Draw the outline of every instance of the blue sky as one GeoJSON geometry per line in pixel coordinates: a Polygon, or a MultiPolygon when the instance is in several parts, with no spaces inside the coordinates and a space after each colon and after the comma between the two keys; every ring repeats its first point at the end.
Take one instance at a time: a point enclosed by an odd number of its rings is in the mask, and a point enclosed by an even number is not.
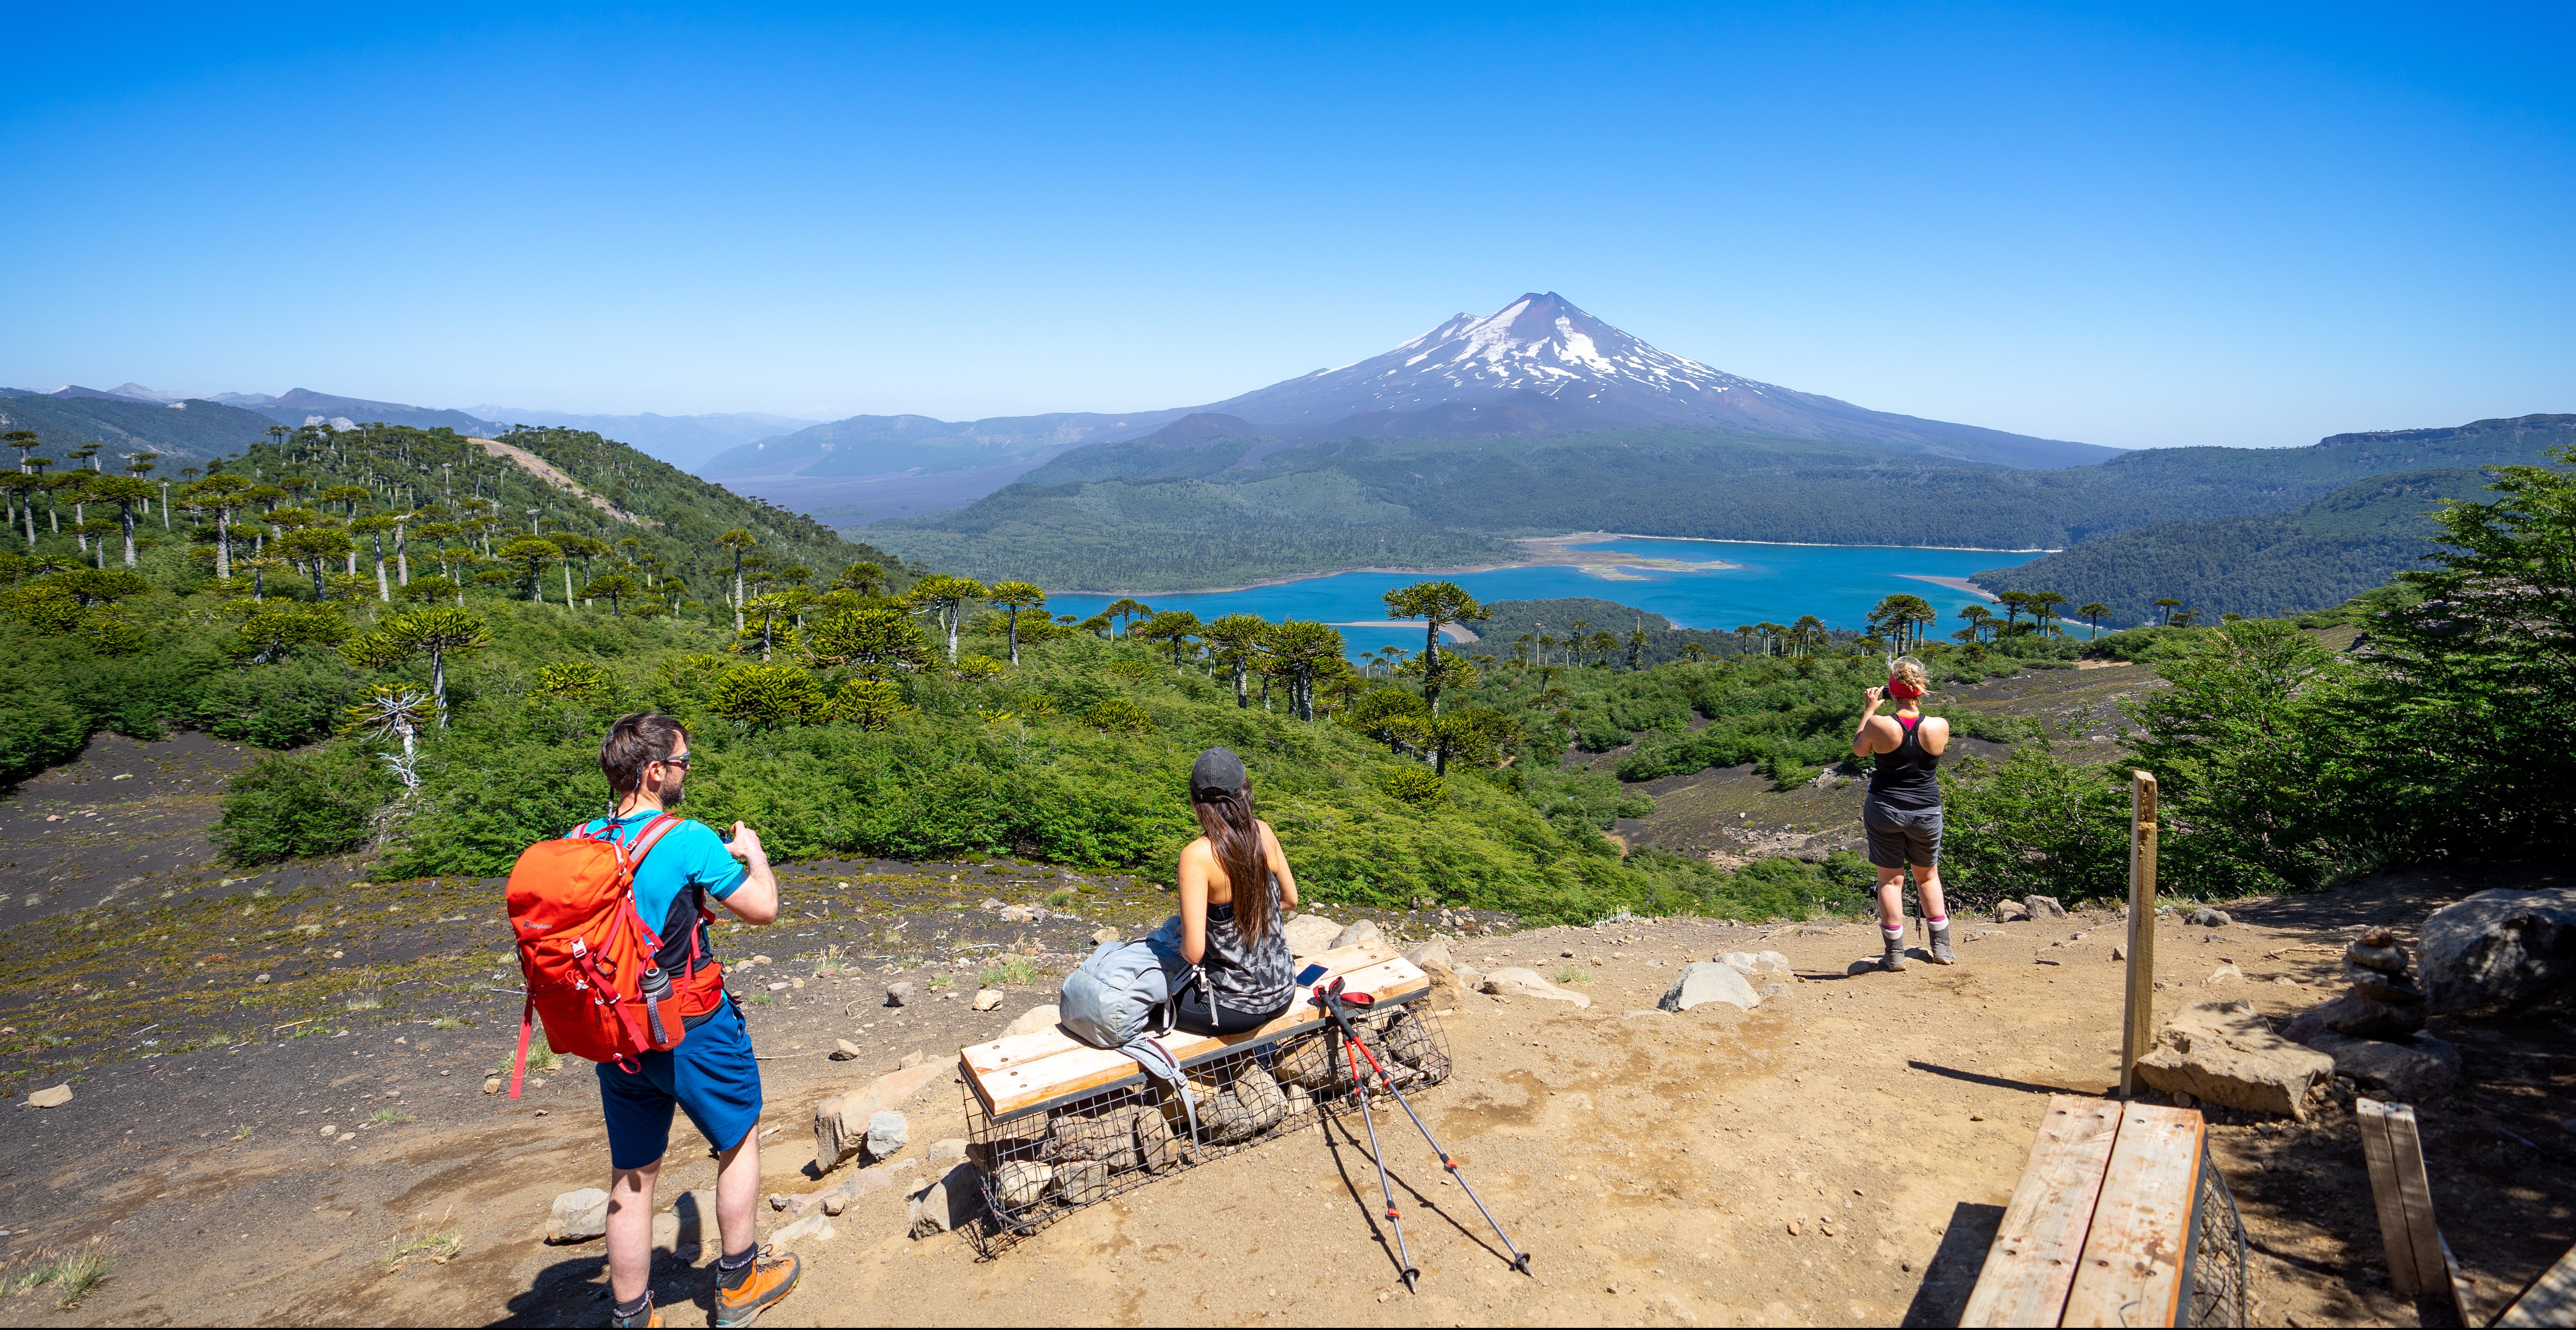
{"type": "Polygon", "coordinates": [[[1377,352],[1449,316],[1549,288],[1665,349],[1747,376],[1912,414],[2121,446],[2308,443],[2324,433],[2576,409],[2576,25],[2565,8],[2067,8],[1805,6],[1300,8],[1217,17],[1182,9],[649,9],[578,11],[16,7],[0,149],[0,383],[280,392],[291,386],[441,407],[489,403],[588,411],[992,414],[1185,406],[1377,352]]]}

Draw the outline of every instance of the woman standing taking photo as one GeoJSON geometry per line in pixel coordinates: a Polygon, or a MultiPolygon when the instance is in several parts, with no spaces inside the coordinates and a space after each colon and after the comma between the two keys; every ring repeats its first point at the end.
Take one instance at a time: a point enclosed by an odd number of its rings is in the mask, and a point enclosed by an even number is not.
{"type": "Polygon", "coordinates": [[[1204,834],[1183,850],[1178,865],[1180,943],[1184,959],[1206,979],[1189,987],[1178,999],[1176,1025],[1192,1033],[1213,1034],[1250,1030],[1284,1013],[1295,997],[1295,969],[1283,927],[1284,916],[1298,904],[1296,884],[1274,831],[1255,816],[1247,771],[1236,754],[1218,747],[1200,755],[1191,774],[1191,805],[1204,834]]]}
{"type": "Polygon", "coordinates": [[[1853,754],[1875,758],[1862,811],[1870,860],[1877,869],[1885,970],[1905,970],[1903,892],[1906,869],[1911,865],[1931,937],[1929,960],[1946,966],[1955,962],[1937,869],[1942,827],[1938,762],[1950,736],[1946,719],[1922,716],[1921,699],[1929,691],[1928,673],[1918,660],[1904,656],[1892,661],[1886,686],[1866,689],[1867,704],[1851,744],[1853,754]],[[1879,716],[1879,708],[1891,699],[1896,705],[1892,716],[1879,716]]]}

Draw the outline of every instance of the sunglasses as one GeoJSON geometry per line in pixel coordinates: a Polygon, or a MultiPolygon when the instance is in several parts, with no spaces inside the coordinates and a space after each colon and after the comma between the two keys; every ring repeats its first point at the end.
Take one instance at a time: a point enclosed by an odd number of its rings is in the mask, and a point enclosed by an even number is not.
{"type": "Polygon", "coordinates": [[[690,766],[691,758],[686,754],[655,760],[663,765],[679,767],[685,769],[690,766]]]}

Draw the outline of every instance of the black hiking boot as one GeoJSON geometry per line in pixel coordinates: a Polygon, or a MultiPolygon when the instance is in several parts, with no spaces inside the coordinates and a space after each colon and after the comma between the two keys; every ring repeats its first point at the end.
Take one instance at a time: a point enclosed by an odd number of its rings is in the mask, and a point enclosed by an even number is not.
{"type": "Polygon", "coordinates": [[[1950,940],[1950,933],[1948,927],[1936,927],[1930,930],[1931,941],[1929,955],[1931,962],[1940,965],[1954,965],[1957,959],[1950,940]]]}
{"type": "Polygon", "coordinates": [[[1900,938],[1886,941],[1881,964],[1883,970],[1890,972],[1901,972],[1907,968],[1903,942],[1900,938]]]}

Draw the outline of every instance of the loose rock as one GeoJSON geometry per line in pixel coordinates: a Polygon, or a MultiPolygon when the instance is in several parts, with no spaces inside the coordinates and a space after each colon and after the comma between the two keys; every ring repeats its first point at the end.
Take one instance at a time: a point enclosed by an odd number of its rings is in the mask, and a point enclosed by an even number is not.
{"type": "Polygon", "coordinates": [[[2240,968],[2233,964],[2224,964],[2212,972],[2203,982],[2204,986],[2214,986],[2219,984],[2244,981],[2245,977],[2240,968]]]}
{"type": "Polygon", "coordinates": [[[867,1154],[873,1160],[882,1160],[900,1151],[908,1141],[908,1123],[903,1113],[891,1110],[884,1110],[871,1114],[863,1143],[867,1154]]]}
{"type": "Polygon", "coordinates": [[[1053,1003],[1034,1007],[1013,1020],[1003,1031],[1004,1037],[1038,1032],[1053,1028],[1058,1024],[1061,1018],[1060,1008],[1053,1003]]]}
{"type": "Polygon", "coordinates": [[[2322,1031],[2306,1041],[2311,1048],[2332,1058],[2336,1075],[2351,1079],[2361,1087],[2400,1102],[2421,1103],[2449,1090],[2458,1080],[2462,1060],[2453,1045],[2430,1034],[2418,1033],[2403,1039],[2358,1038],[2322,1031]]]}
{"type": "Polygon", "coordinates": [[[885,1074],[861,1089],[822,1102],[814,1109],[815,1159],[819,1168],[828,1170],[861,1150],[875,1114],[904,1105],[943,1069],[941,1064],[925,1064],[885,1074]]]}
{"type": "Polygon", "coordinates": [[[1695,962],[1682,970],[1657,1005],[1664,1011],[1684,1012],[1701,1005],[1714,1002],[1729,1004],[1740,1010],[1749,1010],[1763,1001],[1742,972],[1730,965],[1718,962],[1695,962]]]}
{"type": "Polygon", "coordinates": [[[2028,907],[2019,902],[2001,901],[1994,906],[1995,917],[1998,922],[2018,922],[2031,918],[2028,907]]]}
{"type": "Polygon", "coordinates": [[[2192,924],[2213,927],[2223,927],[2232,924],[2232,918],[2225,912],[2204,906],[2193,909],[2187,917],[2187,922],[2192,924]]]}
{"type": "Polygon", "coordinates": [[[73,1093],[67,1082],[32,1092],[28,1096],[26,1102],[31,1108],[46,1109],[62,1106],[72,1101],[73,1093]]]}
{"type": "Polygon", "coordinates": [[[565,1245],[590,1241],[604,1236],[609,1197],[606,1191],[596,1188],[585,1188],[560,1194],[552,1204],[544,1241],[550,1244],[565,1245]]]}
{"type": "Polygon", "coordinates": [[[838,1061],[856,1060],[864,1051],[856,1044],[846,1039],[835,1039],[835,1050],[829,1055],[831,1060],[838,1061]]]}
{"type": "Polygon", "coordinates": [[[2576,987],[2576,888],[2498,889],[2481,892],[2431,914],[2421,930],[2421,972],[2433,1012],[2475,1014],[2521,1009],[2568,996],[2576,987]]]}
{"type": "Polygon", "coordinates": [[[1381,930],[1373,920],[1361,919],[1346,927],[1337,934],[1328,950],[1370,943],[1382,943],[1384,939],[1381,930]]]}
{"type": "Polygon", "coordinates": [[[1119,930],[1113,927],[1104,927],[1092,933],[1091,938],[1096,947],[1120,943],[1123,939],[1119,930]]]}
{"type": "Polygon", "coordinates": [[[2354,991],[2299,1014],[2284,1027],[2284,1036],[2300,1042],[2313,1042],[2314,1035],[2327,1032],[2365,1039],[2403,1039],[2424,1027],[2426,1016],[2423,1004],[2387,1005],[2354,991]]]}
{"type": "Polygon", "coordinates": [[[2023,903],[2032,918],[2067,918],[2067,911],[2056,898],[2042,895],[2031,895],[2024,898],[2023,903]]]}
{"type": "Polygon", "coordinates": [[[972,1009],[979,1012],[998,1009],[1004,999],[1004,993],[997,989],[981,989],[975,995],[972,1002],[972,1009]]]}
{"type": "Polygon", "coordinates": [[[1750,978],[1776,974],[1784,976],[1792,972],[1791,964],[1784,954],[1774,950],[1757,953],[1734,951],[1719,955],[1715,960],[1750,978]]]}
{"type": "Polygon", "coordinates": [[[2228,1107],[2306,1119],[2311,1089],[2334,1073],[2333,1058],[2275,1035],[2249,1001],[2202,1002],[2186,1008],[2157,1033],[2155,1047],[2137,1062],[2138,1073],[2150,1086],[2170,1092],[2185,1092],[2228,1107]]]}
{"type": "Polygon", "coordinates": [[[1286,921],[1282,931],[1289,944],[1293,958],[1301,960],[1330,949],[1334,941],[1343,932],[1343,926],[1320,915],[1301,913],[1286,921]]]}
{"type": "Polygon", "coordinates": [[[910,981],[898,981],[887,985],[885,1006],[902,1007],[911,1003],[916,992],[916,985],[910,981]]]}
{"type": "Polygon", "coordinates": [[[967,1142],[962,1138],[945,1138],[930,1145],[924,1154],[924,1162],[934,1166],[953,1163],[964,1160],[967,1155],[967,1142]]]}
{"type": "Polygon", "coordinates": [[[958,1163],[942,1176],[911,1196],[909,1210],[909,1234],[916,1239],[963,1228],[982,1214],[985,1207],[980,1173],[970,1164],[958,1163]]]}
{"type": "Polygon", "coordinates": [[[1437,938],[1423,943],[1406,953],[1406,958],[1418,967],[1428,970],[1434,966],[1449,968],[1453,965],[1451,950],[1446,941],[1437,938]]]}
{"type": "Polygon", "coordinates": [[[773,1231],[768,1240],[783,1246],[827,1242],[834,1240],[837,1234],[828,1214],[816,1212],[773,1231]]]}
{"type": "Polygon", "coordinates": [[[1505,967],[1485,976],[1481,991],[1501,997],[1525,997],[1567,1002],[1586,1009],[1592,1004],[1589,995],[1558,988],[1533,971],[1520,967],[1505,967]]]}
{"type": "Polygon", "coordinates": [[[482,1094],[491,1095],[499,1093],[503,1087],[503,1079],[497,1074],[486,1078],[482,1084],[482,1094]]]}

